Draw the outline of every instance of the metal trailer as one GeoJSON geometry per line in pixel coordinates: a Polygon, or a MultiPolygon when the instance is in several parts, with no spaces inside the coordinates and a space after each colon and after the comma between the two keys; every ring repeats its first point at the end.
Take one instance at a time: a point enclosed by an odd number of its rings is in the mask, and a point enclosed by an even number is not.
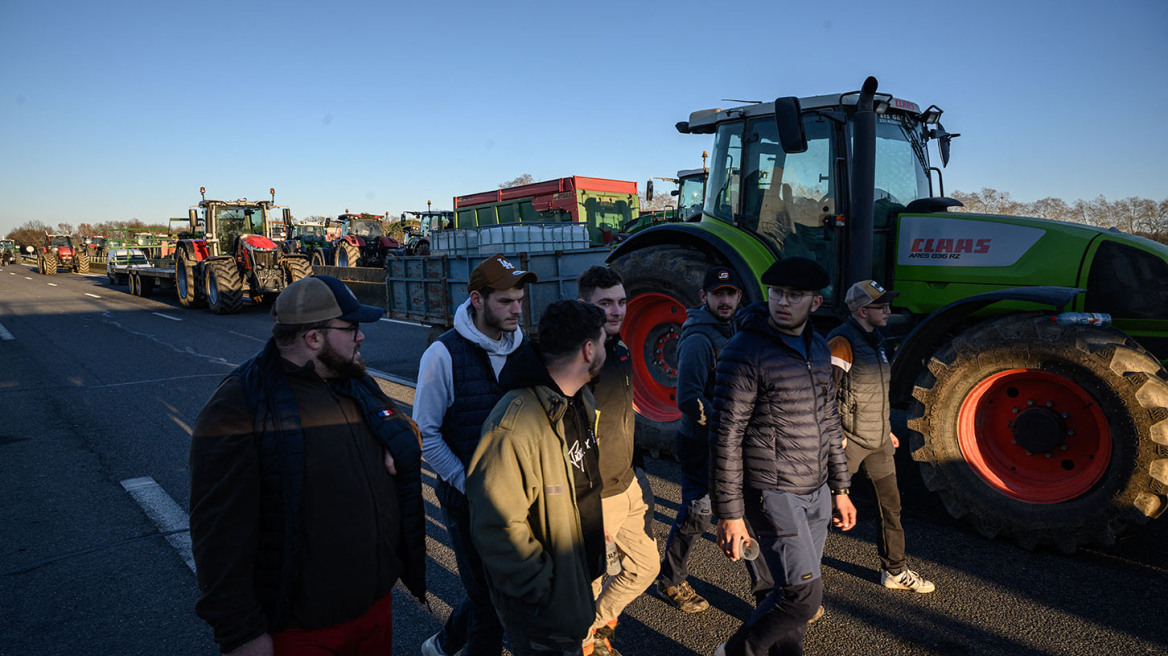
{"type": "MultiPolygon", "coordinates": [[[[437,254],[429,256],[406,256],[390,259],[387,265],[386,288],[387,317],[431,326],[429,337],[430,342],[453,326],[454,311],[469,297],[467,286],[473,268],[495,253],[437,254]]],[[[586,248],[581,250],[512,253],[503,248],[499,250],[518,267],[536,274],[538,281],[526,287],[521,328],[527,334],[534,334],[539,317],[548,305],[558,300],[577,297],[576,279],[586,269],[595,265],[603,265],[610,252],[608,248],[586,248]]]]}

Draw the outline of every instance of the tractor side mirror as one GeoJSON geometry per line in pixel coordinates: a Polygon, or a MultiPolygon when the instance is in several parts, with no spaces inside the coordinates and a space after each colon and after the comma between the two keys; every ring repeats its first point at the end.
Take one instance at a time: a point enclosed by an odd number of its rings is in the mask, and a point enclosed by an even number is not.
{"type": "Polygon", "coordinates": [[[652,179],[651,179],[646,182],[646,198],[648,201],[652,201],[654,197],[654,187],[652,179]]]}
{"type": "Polygon", "coordinates": [[[808,146],[802,118],[801,106],[797,97],[783,97],[775,100],[775,118],[781,146],[784,152],[789,154],[806,152],[808,146]]]}
{"type": "Polygon", "coordinates": [[[960,136],[960,133],[948,133],[938,121],[936,128],[930,131],[929,136],[938,140],[938,149],[942,162],[942,167],[946,167],[950,157],[950,152],[951,142],[953,138],[960,136]]]}
{"type": "Polygon", "coordinates": [[[292,216],[290,208],[283,208],[283,212],[282,212],[284,224],[290,229],[292,224],[292,216]]]}
{"type": "Polygon", "coordinates": [[[198,220],[197,211],[193,208],[188,210],[188,219],[191,233],[197,232],[197,224],[198,220]]]}

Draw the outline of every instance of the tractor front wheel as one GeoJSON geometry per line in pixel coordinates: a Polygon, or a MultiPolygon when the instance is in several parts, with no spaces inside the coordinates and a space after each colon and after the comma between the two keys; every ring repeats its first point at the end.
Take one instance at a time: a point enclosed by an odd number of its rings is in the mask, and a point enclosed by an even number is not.
{"type": "Polygon", "coordinates": [[[74,264],[76,273],[81,274],[88,274],[90,271],[90,261],[87,253],[83,251],[78,251],[75,253],[74,264]]]}
{"type": "Polygon", "coordinates": [[[302,257],[296,256],[290,256],[283,259],[285,278],[285,285],[290,284],[295,281],[312,275],[312,266],[308,260],[302,257]]]}
{"type": "Polygon", "coordinates": [[[242,281],[234,262],[223,260],[215,260],[206,263],[206,295],[209,309],[216,314],[232,314],[238,311],[242,305],[243,299],[242,281]]]}
{"type": "Polygon", "coordinates": [[[1087,543],[1111,544],[1126,527],[1160,515],[1168,504],[1168,458],[1157,455],[1157,444],[1168,444],[1168,381],[1157,359],[1117,330],[1080,326],[1058,327],[1048,316],[1017,315],[979,324],[960,334],[939,350],[918,377],[909,414],[911,449],[927,488],[938,493],[947,510],[955,517],[968,517],[983,536],[1009,535],[1025,548],[1048,543],[1068,553],[1087,543]]]}
{"type": "Polygon", "coordinates": [[[335,253],[336,260],[335,265],[339,267],[353,267],[358,266],[360,258],[360,252],[358,247],[348,242],[340,242],[337,246],[335,253]]]}
{"type": "Polygon", "coordinates": [[[57,257],[52,253],[46,253],[41,257],[40,269],[41,273],[47,275],[54,275],[57,273],[58,263],[57,257]]]}
{"type": "Polygon", "coordinates": [[[628,299],[627,312],[622,329],[622,337],[631,352],[638,444],[655,454],[674,451],[675,437],[681,414],[677,407],[676,393],[679,343],[682,325],[687,317],[686,309],[699,304],[698,292],[707,269],[716,263],[702,251],[673,245],[656,245],[634,251],[615,260],[611,266],[621,274],[628,299]]]}
{"type": "Polygon", "coordinates": [[[199,306],[205,300],[200,291],[202,287],[198,274],[199,270],[197,262],[188,256],[185,249],[181,249],[176,252],[174,259],[175,265],[175,285],[180,302],[183,307],[191,308],[199,306]]]}

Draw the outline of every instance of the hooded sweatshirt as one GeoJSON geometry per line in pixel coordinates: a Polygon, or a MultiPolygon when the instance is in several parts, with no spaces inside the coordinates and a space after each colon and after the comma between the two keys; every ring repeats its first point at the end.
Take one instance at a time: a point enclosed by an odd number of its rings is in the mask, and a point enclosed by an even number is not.
{"type": "Polygon", "coordinates": [[[734,335],[734,324],[730,321],[722,321],[708,311],[706,305],[687,309],[687,318],[683,325],[678,347],[677,407],[682,413],[680,430],[685,436],[699,438],[704,442],[713,413],[713,402],[714,372],[717,358],[727,340],[734,335]]]}
{"type": "MultiPolygon", "coordinates": [[[[455,402],[451,354],[442,341],[434,341],[423,354],[420,362],[412,416],[422,434],[423,444],[423,456],[440,478],[465,495],[465,467],[442,437],[441,429],[446,412],[455,402]]],[[[469,297],[455,312],[454,331],[487,353],[494,374],[497,380],[508,359],[524,342],[522,331],[504,332],[498,340],[492,340],[477,329],[474,323],[473,310],[469,297]]]]}

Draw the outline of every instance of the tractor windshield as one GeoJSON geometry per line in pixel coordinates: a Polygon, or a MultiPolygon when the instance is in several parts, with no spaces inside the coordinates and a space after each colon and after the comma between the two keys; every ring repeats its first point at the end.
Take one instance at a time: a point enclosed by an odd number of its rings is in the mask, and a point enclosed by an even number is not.
{"type": "Polygon", "coordinates": [[[50,247],[59,247],[70,248],[72,247],[70,238],[67,236],[54,236],[50,238],[50,247]]]}
{"type": "Polygon", "coordinates": [[[324,226],[314,225],[302,225],[295,228],[295,234],[300,237],[316,237],[325,238],[325,230],[324,226]]]}
{"type": "Polygon", "coordinates": [[[222,206],[214,207],[214,218],[215,234],[221,249],[228,251],[233,250],[236,239],[240,236],[249,234],[264,235],[265,216],[263,207],[222,206]]]}
{"type": "Polygon", "coordinates": [[[351,225],[351,234],[361,237],[380,237],[385,234],[379,222],[375,221],[354,221],[351,225]]]}
{"type": "Polygon", "coordinates": [[[701,214],[704,199],[705,185],[705,175],[681,178],[678,199],[678,214],[681,220],[689,220],[701,214]]]}
{"type": "MultiPolygon", "coordinates": [[[[877,118],[877,132],[875,178],[875,200],[879,206],[882,201],[896,205],[905,206],[911,201],[929,196],[928,164],[922,125],[905,115],[885,114],[877,118]]],[[[851,125],[849,122],[849,139],[851,136],[851,125]]],[[[879,216],[876,223],[880,227],[879,216]]]]}

